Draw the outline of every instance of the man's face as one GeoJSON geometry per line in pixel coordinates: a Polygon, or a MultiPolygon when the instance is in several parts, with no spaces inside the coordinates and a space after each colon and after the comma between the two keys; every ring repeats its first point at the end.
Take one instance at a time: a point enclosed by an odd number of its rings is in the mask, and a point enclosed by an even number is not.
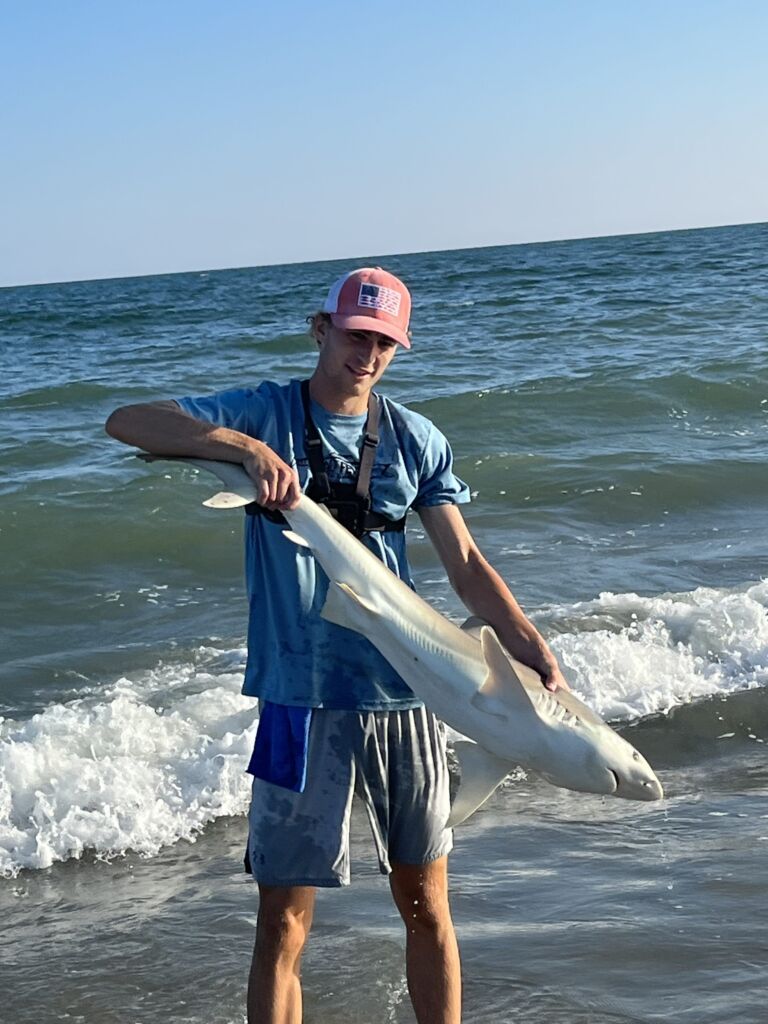
{"type": "Polygon", "coordinates": [[[349,331],[338,328],[331,323],[321,325],[317,332],[317,339],[320,347],[318,369],[323,376],[344,394],[355,395],[365,394],[375,386],[395,356],[397,343],[383,334],[373,331],[349,331]]]}

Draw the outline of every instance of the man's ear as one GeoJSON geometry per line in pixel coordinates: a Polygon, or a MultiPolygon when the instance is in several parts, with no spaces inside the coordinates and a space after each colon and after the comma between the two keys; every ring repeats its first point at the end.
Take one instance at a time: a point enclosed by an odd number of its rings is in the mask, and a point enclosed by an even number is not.
{"type": "Polygon", "coordinates": [[[330,325],[330,319],[327,315],[318,314],[313,318],[312,329],[312,335],[320,348],[326,338],[330,325]]]}

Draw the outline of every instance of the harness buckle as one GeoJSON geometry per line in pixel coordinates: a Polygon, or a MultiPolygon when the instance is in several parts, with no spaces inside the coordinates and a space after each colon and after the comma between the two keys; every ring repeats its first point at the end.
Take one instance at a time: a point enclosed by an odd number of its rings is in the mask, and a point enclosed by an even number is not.
{"type": "Polygon", "coordinates": [[[356,500],[343,500],[337,498],[326,504],[333,518],[359,539],[365,531],[365,523],[367,512],[363,502],[356,500]]]}

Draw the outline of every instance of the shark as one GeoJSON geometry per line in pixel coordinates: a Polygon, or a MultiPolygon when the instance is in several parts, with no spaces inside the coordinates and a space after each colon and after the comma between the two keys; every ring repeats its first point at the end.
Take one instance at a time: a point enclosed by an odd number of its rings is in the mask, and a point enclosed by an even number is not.
{"type": "MultiPolygon", "coordinates": [[[[570,790],[640,801],[662,800],[663,788],[646,758],[571,691],[545,689],[537,672],[514,658],[501,643],[491,625],[471,616],[461,627],[441,614],[392,572],[324,508],[303,495],[293,509],[282,510],[288,525],[284,538],[311,553],[330,580],[322,616],[329,621],[367,637],[432,712],[463,737],[452,745],[459,764],[460,779],[447,824],[450,828],[467,820],[490,796],[516,766],[533,771],[555,786],[570,790]]],[[[202,503],[210,508],[236,508],[256,501],[256,485],[240,464],[193,458],[169,457],[214,474],[226,487],[202,503]]],[[[145,462],[168,457],[140,453],[145,462]]]]}

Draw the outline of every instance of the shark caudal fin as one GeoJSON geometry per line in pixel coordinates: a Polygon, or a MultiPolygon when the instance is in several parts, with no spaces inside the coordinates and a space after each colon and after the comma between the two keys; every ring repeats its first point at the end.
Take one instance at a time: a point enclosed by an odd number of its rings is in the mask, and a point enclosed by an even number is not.
{"type": "Polygon", "coordinates": [[[216,508],[233,508],[245,506],[255,501],[257,496],[254,482],[240,464],[221,461],[181,456],[156,455],[148,452],[135,452],[136,457],[147,463],[158,461],[176,462],[192,466],[210,473],[217,477],[227,489],[214,495],[202,503],[207,507],[216,508]]]}
{"type": "Polygon", "coordinates": [[[452,828],[467,820],[492,794],[503,780],[515,766],[512,762],[498,758],[477,744],[468,740],[459,740],[452,746],[459,761],[461,775],[459,787],[453,802],[447,826],[452,828]]]}

